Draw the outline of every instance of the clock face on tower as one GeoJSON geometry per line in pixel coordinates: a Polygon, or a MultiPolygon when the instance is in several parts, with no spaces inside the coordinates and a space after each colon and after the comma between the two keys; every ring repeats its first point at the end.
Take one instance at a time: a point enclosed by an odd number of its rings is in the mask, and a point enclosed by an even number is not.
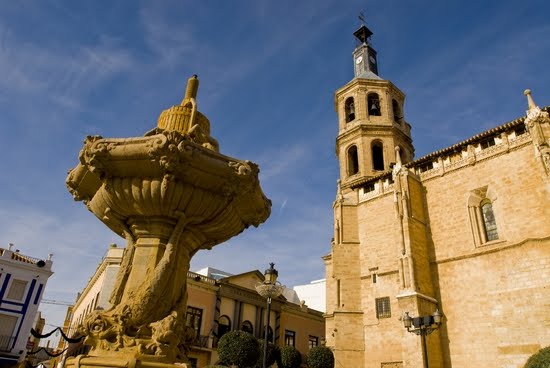
{"type": "Polygon", "coordinates": [[[363,60],[363,57],[362,56],[358,56],[356,59],[356,64],[360,64],[363,60]]]}

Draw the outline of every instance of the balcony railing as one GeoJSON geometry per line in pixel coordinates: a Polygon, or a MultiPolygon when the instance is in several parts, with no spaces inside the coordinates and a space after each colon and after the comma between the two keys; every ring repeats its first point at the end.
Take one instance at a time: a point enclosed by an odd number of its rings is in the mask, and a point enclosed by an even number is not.
{"type": "Polygon", "coordinates": [[[0,335],[0,351],[4,352],[8,352],[11,351],[13,345],[15,340],[15,336],[12,336],[0,335]]]}

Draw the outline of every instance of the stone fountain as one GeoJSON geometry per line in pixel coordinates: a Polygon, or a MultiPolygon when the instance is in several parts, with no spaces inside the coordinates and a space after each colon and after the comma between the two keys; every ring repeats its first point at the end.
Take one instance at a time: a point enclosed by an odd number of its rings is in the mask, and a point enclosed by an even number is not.
{"type": "Polygon", "coordinates": [[[191,336],[185,325],[187,301],[187,274],[192,256],[200,249],[208,249],[233,237],[251,225],[257,226],[270,216],[271,203],[260,189],[257,165],[220,154],[218,142],[210,136],[210,124],[207,118],[197,110],[198,79],[195,75],[189,79],[183,103],[161,112],[157,127],[141,137],[123,138],[103,138],[99,136],[88,136],[79,155],[79,164],[68,173],[67,186],[75,200],[82,200],[90,211],[113,231],[126,239],[126,249],[110,301],[112,306],[110,310],[92,312],[80,328],[86,336],[85,344],[92,346],[91,353],[67,360],[66,367],[157,367],[186,366],[186,355],[191,336]]]}

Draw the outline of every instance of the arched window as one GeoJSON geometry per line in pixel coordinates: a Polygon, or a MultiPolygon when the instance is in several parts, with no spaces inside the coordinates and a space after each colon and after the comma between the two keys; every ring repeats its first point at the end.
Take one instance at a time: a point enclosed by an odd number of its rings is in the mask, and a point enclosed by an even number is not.
{"type": "Polygon", "coordinates": [[[355,112],[354,101],[353,97],[348,97],[345,102],[345,116],[346,122],[354,121],[355,117],[355,112]]]}
{"type": "Polygon", "coordinates": [[[368,112],[370,116],[381,116],[380,100],[378,94],[374,93],[369,93],[367,97],[368,111],[368,112]]]}
{"type": "MultiPolygon", "coordinates": [[[[267,332],[268,330],[268,334],[267,341],[269,342],[273,342],[273,330],[271,326],[269,326],[267,332]]],[[[265,325],[262,331],[262,338],[266,337],[265,336],[265,325]]]]}
{"type": "Polygon", "coordinates": [[[218,318],[218,338],[221,338],[223,335],[231,330],[231,321],[228,316],[224,315],[218,318]]]}
{"type": "Polygon", "coordinates": [[[474,243],[476,246],[480,246],[492,241],[500,239],[498,232],[496,219],[493,207],[494,204],[497,199],[496,193],[486,186],[471,191],[467,200],[470,222],[474,243]]]}
{"type": "Polygon", "coordinates": [[[384,170],[384,162],[383,145],[380,141],[376,141],[372,143],[371,148],[372,158],[373,170],[384,170]]]}
{"type": "Polygon", "coordinates": [[[395,99],[392,99],[392,106],[394,121],[398,123],[401,123],[401,119],[403,118],[399,104],[395,99]]]}
{"type": "Polygon", "coordinates": [[[354,144],[348,150],[347,158],[348,164],[348,174],[349,176],[357,174],[359,171],[359,164],[357,148],[354,144]]]}
{"type": "Polygon", "coordinates": [[[498,233],[495,218],[493,211],[492,203],[487,199],[481,203],[481,209],[484,228],[485,233],[487,241],[490,241],[498,239],[498,233]]]}
{"type": "Polygon", "coordinates": [[[242,331],[247,332],[251,334],[253,334],[253,326],[251,322],[247,320],[243,322],[242,321],[241,329],[242,331]]]}

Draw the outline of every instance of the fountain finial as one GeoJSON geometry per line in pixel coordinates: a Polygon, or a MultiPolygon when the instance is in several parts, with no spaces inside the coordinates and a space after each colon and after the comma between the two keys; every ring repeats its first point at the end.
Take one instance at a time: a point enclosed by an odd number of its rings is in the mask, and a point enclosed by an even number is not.
{"type": "Polygon", "coordinates": [[[199,81],[196,74],[192,76],[188,79],[188,81],[187,86],[184,98],[181,104],[181,105],[185,105],[186,102],[192,99],[196,99],[199,83],[199,81]]]}
{"type": "Polygon", "coordinates": [[[185,95],[180,105],[176,105],[162,112],[158,118],[157,127],[163,130],[174,131],[190,136],[195,142],[207,148],[219,152],[219,146],[216,140],[210,136],[210,122],[203,114],[198,111],[196,99],[198,90],[199,82],[197,75],[193,75],[188,80],[185,95]]]}

